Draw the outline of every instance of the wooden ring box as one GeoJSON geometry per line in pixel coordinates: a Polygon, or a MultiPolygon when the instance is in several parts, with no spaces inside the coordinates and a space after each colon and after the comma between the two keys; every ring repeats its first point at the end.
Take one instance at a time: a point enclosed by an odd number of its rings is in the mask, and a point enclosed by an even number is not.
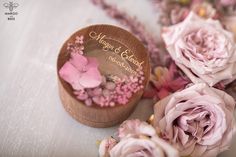
{"type": "Polygon", "coordinates": [[[99,71],[103,74],[111,74],[119,76],[130,76],[130,71],[125,70],[124,68],[108,59],[109,55],[110,56],[114,57],[121,61],[124,61],[127,66],[134,70],[137,69],[137,66],[121,57],[121,52],[124,52],[125,50],[129,50],[129,54],[124,57],[130,56],[136,59],[142,63],[142,68],[144,75],[144,79],[142,83],[144,87],[147,85],[149,79],[150,71],[149,57],[146,50],[141,42],[129,32],[125,30],[115,26],[109,25],[93,25],[82,29],[74,33],[63,45],[58,56],[57,63],[57,73],[59,89],[59,95],[63,105],[65,109],[73,118],[82,123],[89,126],[96,127],[109,127],[121,122],[128,118],[128,117],[133,111],[137,103],[141,97],[143,93],[144,89],[140,90],[132,96],[127,104],[123,105],[116,104],[114,107],[100,107],[94,104],[90,107],[85,105],[82,101],[79,101],[73,93],[71,85],[64,81],[59,75],[59,70],[69,58],[70,56],[66,55],[67,51],[67,43],[74,41],[76,36],[84,35],[84,55],[95,57],[99,60],[99,71]],[[117,48],[120,47],[120,50],[115,52],[115,48],[117,48]]]}

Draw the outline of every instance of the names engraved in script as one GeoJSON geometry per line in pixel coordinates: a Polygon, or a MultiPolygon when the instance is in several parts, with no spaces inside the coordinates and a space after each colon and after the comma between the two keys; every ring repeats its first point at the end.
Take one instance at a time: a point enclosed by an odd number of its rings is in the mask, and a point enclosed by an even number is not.
{"type": "MultiPolygon", "coordinates": [[[[89,32],[89,38],[96,40],[100,45],[101,45],[103,50],[107,52],[111,52],[117,54],[119,54],[122,59],[126,60],[131,63],[135,65],[140,68],[141,68],[144,61],[140,61],[137,59],[136,58],[133,52],[129,49],[120,44],[119,46],[115,46],[110,42],[108,42],[109,38],[107,39],[105,34],[101,33],[98,33],[94,31],[89,32]]],[[[119,61],[115,59],[116,58],[110,56],[108,59],[122,67],[126,69],[126,70],[132,73],[136,72],[133,70],[129,67],[124,67],[125,64],[123,62],[123,64],[119,61]],[[135,72],[132,72],[130,71],[134,71],[135,72]]]]}

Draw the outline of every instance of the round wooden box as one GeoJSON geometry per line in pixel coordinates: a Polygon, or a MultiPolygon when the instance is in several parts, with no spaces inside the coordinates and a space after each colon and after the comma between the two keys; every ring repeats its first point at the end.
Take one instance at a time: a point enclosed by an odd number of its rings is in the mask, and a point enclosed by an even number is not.
{"type": "Polygon", "coordinates": [[[60,51],[57,61],[57,72],[59,88],[59,92],[60,98],[65,109],[73,118],[82,123],[89,126],[96,127],[109,127],[121,122],[128,118],[129,115],[131,114],[142,95],[144,89],[140,90],[132,96],[127,104],[123,105],[117,104],[113,107],[100,107],[95,104],[91,106],[86,106],[83,102],[78,100],[74,94],[71,85],[64,81],[59,75],[59,71],[60,69],[70,57],[67,51],[67,44],[73,42],[77,36],[84,35],[84,55],[91,57],[96,57],[99,63],[99,70],[102,74],[107,75],[115,75],[121,77],[126,75],[127,76],[131,75],[132,71],[137,69],[137,64],[133,61],[136,60],[142,68],[144,75],[144,79],[142,83],[144,87],[147,85],[150,73],[150,69],[149,58],[145,48],[141,42],[129,32],[125,30],[115,26],[109,25],[93,25],[82,29],[73,34],[63,45],[60,51]]]}

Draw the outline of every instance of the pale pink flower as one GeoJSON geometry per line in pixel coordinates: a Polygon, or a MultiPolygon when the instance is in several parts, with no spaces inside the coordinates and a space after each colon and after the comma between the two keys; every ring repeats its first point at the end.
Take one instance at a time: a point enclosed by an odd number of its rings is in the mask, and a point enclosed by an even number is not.
{"type": "Polygon", "coordinates": [[[99,157],[109,157],[109,153],[112,148],[117,144],[117,142],[114,138],[110,137],[108,138],[107,138],[101,141],[100,145],[99,146],[99,157]]]}
{"type": "Polygon", "coordinates": [[[210,19],[205,20],[196,15],[195,13],[191,12],[186,19],[182,22],[178,24],[165,28],[162,35],[166,45],[166,47],[173,60],[174,60],[179,68],[195,83],[204,82],[211,86],[223,81],[225,85],[232,81],[236,78],[236,71],[234,70],[236,67],[236,48],[233,36],[231,32],[224,30],[219,21],[210,19]]]}
{"type": "Polygon", "coordinates": [[[121,139],[127,137],[133,137],[141,135],[149,136],[153,136],[156,135],[156,131],[155,130],[152,126],[147,123],[143,121],[137,120],[139,119],[136,119],[132,120],[127,120],[123,122],[120,126],[118,130],[118,137],[121,139]]]}
{"type": "Polygon", "coordinates": [[[155,97],[161,99],[178,90],[184,88],[187,83],[188,85],[189,80],[180,75],[174,63],[171,63],[170,68],[158,66],[154,68],[153,73],[152,73],[150,78],[150,82],[153,87],[152,89],[146,89],[145,94],[144,92],[144,97],[148,98],[153,97],[151,98],[155,97]]]}
{"type": "Polygon", "coordinates": [[[154,125],[160,132],[162,137],[165,139],[180,151],[180,156],[203,157],[213,157],[223,151],[228,149],[234,133],[235,131],[235,123],[233,115],[235,104],[234,99],[229,95],[223,91],[210,87],[203,83],[199,83],[201,84],[196,84],[188,88],[169,96],[155,104],[154,109],[154,125]]]}
{"type": "Polygon", "coordinates": [[[139,156],[152,157],[179,157],[179,154],[177,150],[170,145],[165,141],[159,138],[156,133],[154,128],[146,122],[137,119],[133,120],[127,120],[123,122],[119,128],[119,132],[118,134],[119,138],[119,142],[111,138],[105,139],[101,144],[99,148],[99,153],[100,157],[135,157],[139,156]]]}
{"type": "Polygon", "coordinates": [[[96,59],[91,57],[86,57],[77,53],[71,53],[71,57],[69,61],[68,61],[63,65],[59,71],[59,73],[62,79],[69,83],[73,88],[75,90],[82,90],[85,88],[94,88],[98,86],[99,86],[102,81],[102,77],[98,69],[98,64],[96,59]]]}
{"type": "Polygon", "coordinates": [[[179,155],[178,151],[166,142],[158,137],[156,136],[154,136],[150,138],[142,136],[141,136],[138,138],[130,137],[122,139],[122,140],[111,149],[110,153],[110,157],[156,157],[179,157],[179,155]]]}

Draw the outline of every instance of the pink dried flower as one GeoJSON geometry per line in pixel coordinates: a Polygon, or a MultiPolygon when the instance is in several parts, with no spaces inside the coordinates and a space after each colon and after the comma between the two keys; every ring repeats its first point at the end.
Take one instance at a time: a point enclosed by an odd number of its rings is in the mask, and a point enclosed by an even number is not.
{"type": "Polygon", "coordinates": [[[79,44],[83,44],[84,36],[76,36],[75,43],[79,44]]]}
{"type": "Polygon", "coordinates": [[[140,69],[137,69],[137,75],[133,76],[133,75],[129,76],[125,76],[122,78],[118,78],[113,82],[109,80],[110,78],[103,77],[103,84],[99,84],[101,86],[91,89],[92,88],[86,89],[85,88],[83,92],[79,91],[74,92],[77,98],[80,100],[84,101],[87,106],[91,106],[92,102],[93,103],[101,107],[111,107],[115,106],[115,104],[123,105],[127,104],[130,99],[133,95],[141,89],[145,88],[142,84],[144,80],[144,73],[142,72],[142,68],[138,68],[140,69]]]}
{"type": "Polygon", "coordinates": [[[75,39],[74,43],[68,43],[67,45],[67,49],[69,52],[70,53],[76,53],[83,54],[84,47],[83,44],[84,36],[76,36],[75,39]]]}
{"type": "Polygon", "coordinates": [[[62,79],[63,79],[67,82],[76,90],[82,90],[86,88],[93,88],[99,86],[102,81],[102,78],[100,73],[98,69],[98,64],[96,59],[95,58],[85,57],[77,53],[71,53],[71,57],[69,61],[68,61],[63,65],[59,71],[59,73],[62,79]]]}
{"type": "Polygon", "coordinates": [[[144,97],[151,98],[153,98],[152,97],[161,99],[178,90],[184,88],[186,84],[188,84],[189,81],[184,77],[179,74],[177,70],[176,65],[173,63],[172,62],[169,68],[169,69],[165,67],[161,67],[159,66],[155,68],[154,69],[152,74],[150,80],[152,87],[151,89],[147,89],[144,94],[144,97]]]}

